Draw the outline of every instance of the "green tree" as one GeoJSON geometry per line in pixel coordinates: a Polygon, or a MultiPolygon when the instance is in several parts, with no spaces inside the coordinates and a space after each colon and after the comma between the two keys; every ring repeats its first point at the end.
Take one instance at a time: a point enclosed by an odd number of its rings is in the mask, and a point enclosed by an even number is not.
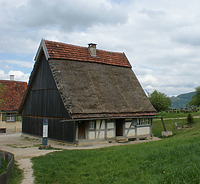
{"type": "Polygon", "coordinates": [[[159,92],[156,90],[154,90],[154,92],[150,94],[149,95],[149,99],[152,104],[157,111],[158,112],[166,110],[168,110],[171,104],[171,99],[168,97],[163,93],[159,92]]]}
{"type": "Polygon", "coordinates": [[[192,97],[190,103],[189,101],[189,105],[200,106],[200,86],[195,88],[195,93],[192,97]]]}

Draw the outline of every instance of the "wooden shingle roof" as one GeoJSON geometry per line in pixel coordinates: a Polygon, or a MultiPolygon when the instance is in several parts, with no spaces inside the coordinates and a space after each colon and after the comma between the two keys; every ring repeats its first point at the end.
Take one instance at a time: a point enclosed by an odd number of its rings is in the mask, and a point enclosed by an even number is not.
{"type": "Polygon", "coordinates": [[[65,107],[74,119],[89,118],[119,117],[126,117],[155,115],[156,111],[148,99],[143,90],[139,82],[136,77],[131,68],[125,67],[121,67],[110,65],[104,65],[95,63],[83,62],[78,62],[62,60],[53,60],[49,60],[50,67],[59,92],[63,101],[65,107]]]}
{"type": "Polygon", "coordinates": [[[27,87],[27,83],[25,82],[14,81],[4,80],[0,80],[1,87],[0,90],[1,91],[0,96],[2,103],[0,106],[0,111],[17,111],[22,101],[22,99],[27,87]]]}

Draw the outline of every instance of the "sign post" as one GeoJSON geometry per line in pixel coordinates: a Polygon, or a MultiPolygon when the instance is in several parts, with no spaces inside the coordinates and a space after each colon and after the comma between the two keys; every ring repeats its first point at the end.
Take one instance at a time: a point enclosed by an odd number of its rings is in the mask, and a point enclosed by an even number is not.
{"type": "Polygon", "coordinates": [[[178,127],[177,123],[178,122],[175,122],[176,132],[177,134],[177,125],[178,127]]]}
{"type": "Polygon", "coordinates": [[[45,118],[43,120],[43,134],[42,145],[43,147],[47,147],[48,132],[48,120],[49,119],[45,118]]]}

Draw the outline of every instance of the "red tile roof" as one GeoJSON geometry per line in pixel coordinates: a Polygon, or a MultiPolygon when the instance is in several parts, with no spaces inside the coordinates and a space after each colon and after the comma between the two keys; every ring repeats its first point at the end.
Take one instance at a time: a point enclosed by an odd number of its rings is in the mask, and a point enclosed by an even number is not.
{"type": "Polygon", "coordinates": [[[131,68],[131,66],[125,54],[124,53],[114,52],[105,51],[97,49],[97,56],[91,56],[87,47],[82,47],[63,43],[44,40],[50,59],[54,59],[71,60],[82,61],[99,63],[112,65],[119,66],[127,67],[131,68]]]}
{"type": "Polygon", "coordinates": [[[0,99],[3,99],[3,103],[1,104],[0,105],[0,110],[3,111],[17,111],[21,103],[22,99],[27,87],[27,83],[25,82],[14,81],[4,80],[0,80],[0,99]]]}

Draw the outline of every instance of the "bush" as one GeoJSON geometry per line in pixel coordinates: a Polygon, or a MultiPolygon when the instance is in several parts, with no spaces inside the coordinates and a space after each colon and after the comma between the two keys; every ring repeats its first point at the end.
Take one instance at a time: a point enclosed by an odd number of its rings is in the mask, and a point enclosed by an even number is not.
{"type": "Polygon", "coordinates": [[[192,115],[189,113],[187,117],[187,121],[188,125],[193,125],[194,124],[194,120],[192,115]]]}

